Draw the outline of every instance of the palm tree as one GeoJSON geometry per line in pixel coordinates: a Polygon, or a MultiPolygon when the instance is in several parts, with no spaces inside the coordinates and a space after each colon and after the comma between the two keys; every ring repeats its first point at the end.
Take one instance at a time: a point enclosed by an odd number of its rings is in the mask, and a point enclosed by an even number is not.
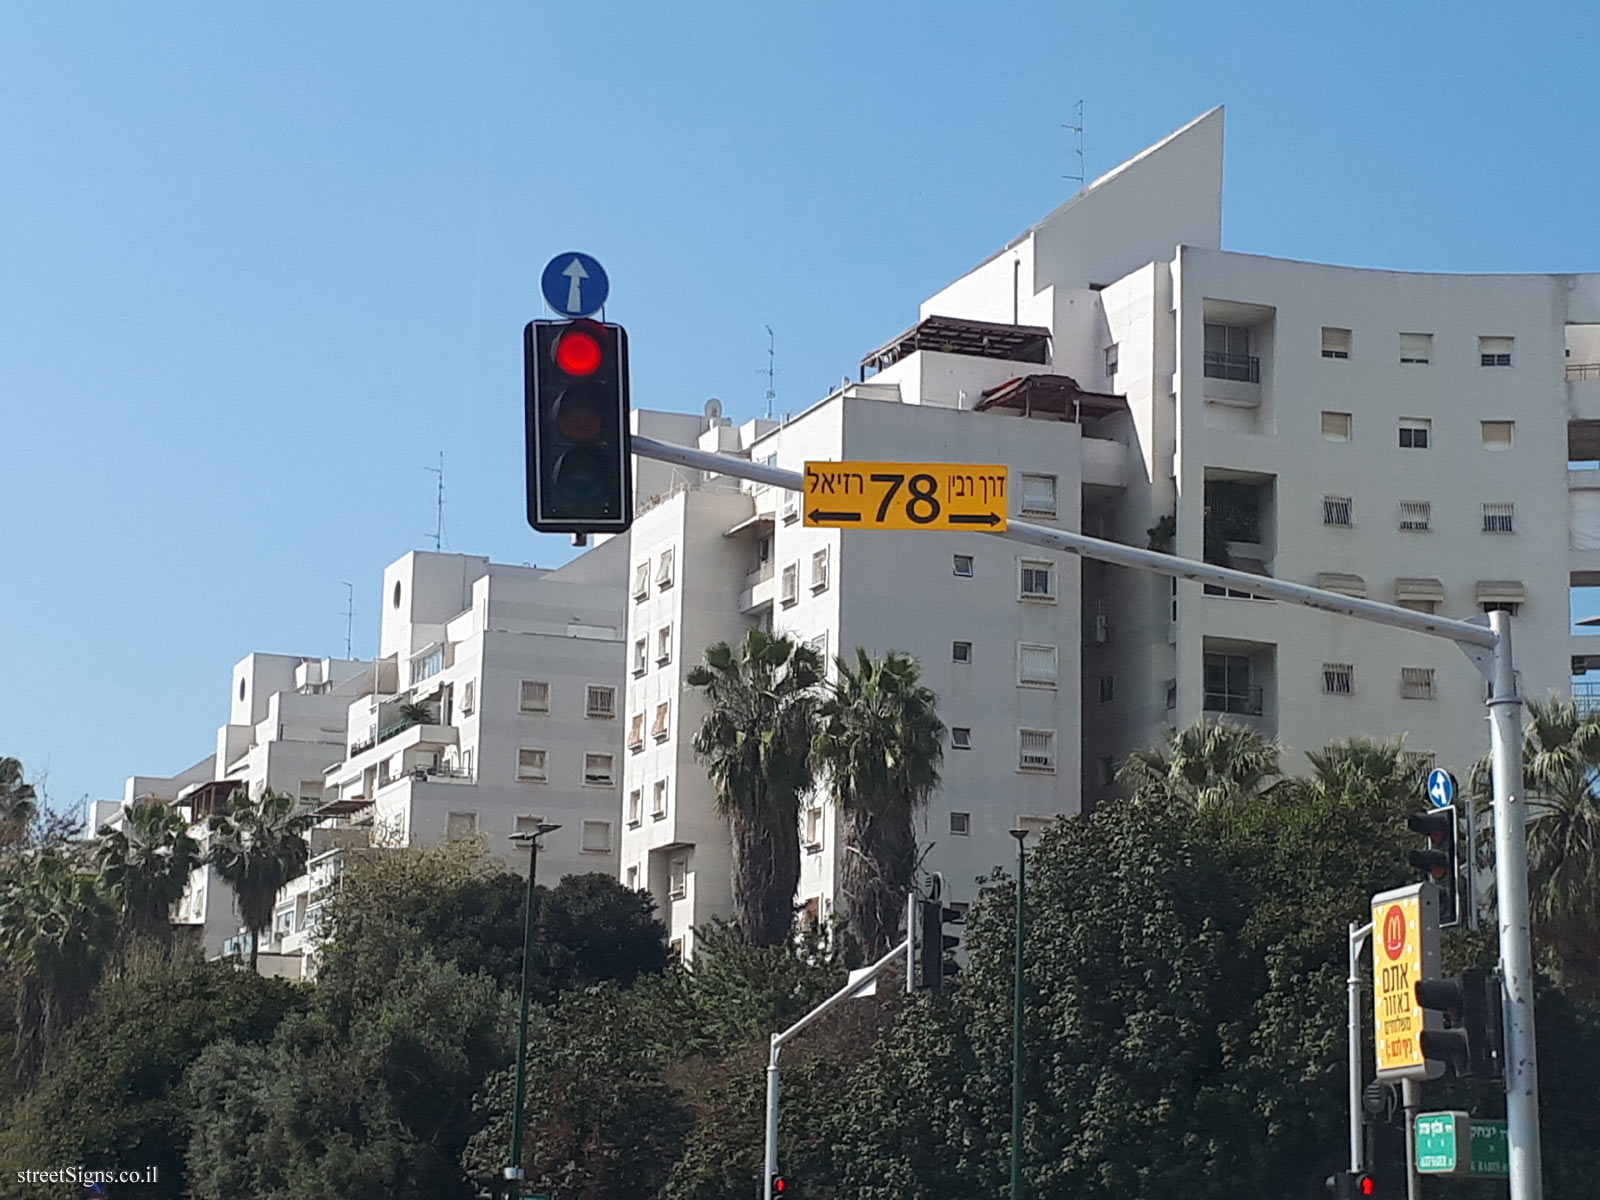
{"type": "Polygon", "coordinates": [[[14,757],[0,757],[0,847],[18,845],[25,839],[26,832],[37,815],[37,796],[35,788],[23,779],[22,763],[14,757]]]}
{"type": "Polygon", "coordinates": [[[168,945],[171,940],[170,909],[182,897],[194,868],[200,864],[200,846],[189,832],[188,822],[180,810],[167,804],[144,802],[125,808],[122,828],[101,827],[95,853],[105,891],[122,905],[125,936],[129,938],[149,937],[168,945]]]}
{"type": "Polygon", "coordinates": [[[944,726],[936,711],[937,700],[931,689],[920,685],[916,661],[895,650],[876,661],[858,646],[854,669],[842,658],[837,661],[839,676],[819,710],[820,726],[814,745],[815,758],[832,784],[844,832],[841,889],[849,902],[849,923],[871,957],[881,953],[903,925],[905,903],[918,860],[913,818],[939,784],[944,726]]]}
{"type": "Polygon", "coordinates": [[[94,875],[62,849],[48,846],[13,864],[0,884],[0,953],[9,958],[17,971],[15,1068],[18,1080],[28,1080],[43,1066],[54,1038],[87,1009],[89,995],[100,974],[106,953],[114,938],[115,919],[94,875]]]}
{"type": "Polygon", "coordinates": [[[1266,798],[1277,794],[1284,782],[1280,775],[1278,744],[1249,727],[1226,721],[1208,721],[1204,718],[1180,731],[1168,731],[1165,747],[1133,751],[1118,770],[1118,781],[1130,787],[1136,796],[1152,795],[1200,808],[1228,805],[1255,798],[1266,798]]]}
{"type": "Polygon", "coordinates": [[[424,725],[434,723],[435,714],[433,705],[427,702],[411,700],[404,703],[398,708],[397,715],[399,720],[409,725],[424,725]]]}
{"type": "Polygon", "coordinates": [[[1400,805],[1421,797],[1426,770],[1423,759],[1404,750],[1402,739],[1381,742],[1359,737],[1352,737],[1306,754],[1312,771],[1309,778],[1295,781],[1297,785],[1324,796],[1341,798],[1352,804],[1364,799],[1381,799],[1400,805]]]}
{"type": "Polygon", "coordinates": [[[812,734],[823,662],[814,649],[753,628],[735,648],[722,641],[707,648],[703,661],[687,674],[687,684],[704,692],[710,707],[692,741],[696,756],[705,765],[714,788],[718,811],[730,821],[732,836],[732,881],[735,910],[746,935],[757,945],[781,945],[790,935],[800,870],[799,800],[813,782],[812,734]]]}
{"type": "Polygon", "coordinates": [[[234,792],[225,809],[210,818],[211,845],[206,860],[235,892],[243,922],[251,937],[250,970],[256,971],[260,936],[271,924],[276,895],[282,887],[305,872],[308,856],[306,831],[317,820],[313,811],[297,811],[294,797],[264,787],[253,800],[244,786],[234,792]]]}

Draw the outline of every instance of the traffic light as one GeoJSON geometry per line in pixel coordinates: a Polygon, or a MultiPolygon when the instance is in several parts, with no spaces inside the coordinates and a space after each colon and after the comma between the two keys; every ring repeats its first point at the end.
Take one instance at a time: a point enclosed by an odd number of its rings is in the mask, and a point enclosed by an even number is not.
{"type": "Polygon", "coordinates": [[[1444,1016],[1444,1029],[1423,1029],[1421,1033],[1421,1047],[1425,1058],[1443,1063],[1459,1078],[1494,1078],[1500,1074],[1503,1049],[1502,1018],[1499,981],[1494,974],[1479,968],[1470,968],[1453,977],[1419,980],[1415,985],[1417,1001],[1425,1009],[1441,1012],[1444,1016]]]}
{"type": "Polygon", "coordinates": [[[945,905],[939,900],[923,900],[919,903],[920,929],[919,950],[922,987],[934,995],[939,992],[946,977],[957,973],[958,968],[954,962],[948,960],[947,955],[958,946],[960,940],[958,934],[945,932],[945,927],[964,924],[964,917],[961,911],[945,905]]]}
{"type": "Polygon", "coordinates": [[[1326,1180],[1325,1186],[1334,1200],[1360,1200],[1365,1197],[1375,1197],[1379,1195],[1377,1179],[1367,1172],[1340,1171],[1326,1180]]]}
{"type": "Polygon", "coordinates": [[[1427,849],[1411,852],[1408,858],[1410,865],[1425,874],[1439,888],[1439,927],[1444,928],[1456,925],[1460,920],[1459,879],[1459,835],[1456,809],[1453,805],[1434,809],[1409,817],[1407,821],[1408,828],[1428,838],[1427,849]]]}
{"type": "Polygon", "coordinates": [[[585,318],[571,321],[533,321],[525,328],[527,496],[527,514],[530,525],[543,533],[613,533],[628,530],[633,517],[629,379],[626,331],[622,327],[585,318]]]}
{"type": "Polygon", "coordinates": [[[796,1200],[798,1193],[793,1184],[787,1177],[780,1174],[772,1176],[770,1190],[770,1196],[774,1198],[783,1198],[783,1200],[796,1200]]]}

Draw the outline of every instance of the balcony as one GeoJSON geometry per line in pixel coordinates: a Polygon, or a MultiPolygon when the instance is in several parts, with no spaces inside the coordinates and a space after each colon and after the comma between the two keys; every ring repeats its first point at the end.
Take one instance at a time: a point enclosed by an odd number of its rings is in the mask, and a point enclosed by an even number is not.
{"type": "Polygon", "coordinates": [[[1567,386],[1570,417],[1577,420],[1600,421],[1600,362],[1569,363],[1565,367],[1565,378],[1567,386]]]}
{"type": "Polygon", "coordinates": [[[1214,351],[1205,351],[1203,358],[1203,374],[1207,378],[1254,384],[1260,384],[1259,357],[1250,355],[1232,354],[1214,351]]]}
{"type": "Polygon", "coordinates": [[[1573,682],[1571,686],[1574,701],[1580,720],[1600,715],[1600,682],[1573,682]]]}
{"type": "Polygon", "coordinates": [[[1259,686],[1244,686],[1246,687],[1204,692],[1204,711],[1236,715],[1263,716],[1263,688],[1259,686]]]}

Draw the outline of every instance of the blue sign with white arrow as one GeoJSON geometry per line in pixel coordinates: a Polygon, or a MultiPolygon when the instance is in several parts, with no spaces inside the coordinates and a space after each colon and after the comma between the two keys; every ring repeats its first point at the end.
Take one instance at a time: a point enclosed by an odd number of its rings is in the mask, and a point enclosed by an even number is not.
{"type": "Polygon", "coordinates": [[[568,317],[585,317],[599,312],[609,295],[609,282],[605,271],[595,258],[579,252],[567,252],[558,255],[549,262],[542,272],[541,289],[544,299],[554,311],[568,317]]]}
{"type": "Polygon", "coordinates": [[[1441,768],[1434,768],[1429,773],[1426,783],[1426,793],[1429,800],[1436,808],[1446,808],[1454,802],[1456,791],[1456,782],[1450,772],[1441,768]]]}

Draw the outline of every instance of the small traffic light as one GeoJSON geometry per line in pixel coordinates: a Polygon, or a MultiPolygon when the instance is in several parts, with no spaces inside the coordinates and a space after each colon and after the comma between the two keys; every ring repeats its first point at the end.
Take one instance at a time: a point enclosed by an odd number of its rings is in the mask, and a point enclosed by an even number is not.
{"type": "Polygon", "coordinates": [[[1411,852],[1407,858],[1411,866],[1425,874],[1439,888],[1439,927],[1444,928],[1458,924],[1460,919],[1459,833],[1456,808],[1452,805],[1408,817],[1408,828],[1428,838],[1427,849],[1411,852]]]}
{"type": "Polygon", "coordinates": [[[771,1181],[770,1196],[774,1198],[785,1198],[785,1200],[796,1200],[797,1194],[790,1181],[784,1175],[774,1175],[771,1181]]]}
{"type": "Polygon", "coordinates": [[[1375,1197],[1379,1195],[1377,1179],[1369,1173],[1360,1171],[1341,1171],[1327,1178],[1324,1186],[1335,1200],[1360,1200],[1365,1197],[1375,1197]]]}
{"type": "Polygon", "coordinates": [[[947,957],[960,943],[958,934],[945,932],[945,927],[963,924],[965,917],[960,910],[945,905],[940,900],[919,900],[920,936],[918,944],[922,987],[934,995],[940,991],[945,978],[957,973],[959,967],[947,957]]]}
{"type": "Polygon", "coordinates": [[[626,332],[622,327],[585,318],[571,321],[534,321],[525,328],[527,496],[527,515],[530,525],[543,533],[614,533],[628,530],[633,516],[628,350],[626,332]]]}
{"type": "Polygon", "coordinates": [[[1423,1029],[1421,1033],[1421,1047],[1425,1058],[1444,1063],[1458,1078],[1495,1078],[1501,1073],[1502,1047],[1502,1019],[1499,982],[1496,976],[1480,968],[1470,968],[1453,977],[1419,980],[1415,986],[1417,1001],[1423,1008],[1444,1013],[1444,1029],[1423,1029]]]}

